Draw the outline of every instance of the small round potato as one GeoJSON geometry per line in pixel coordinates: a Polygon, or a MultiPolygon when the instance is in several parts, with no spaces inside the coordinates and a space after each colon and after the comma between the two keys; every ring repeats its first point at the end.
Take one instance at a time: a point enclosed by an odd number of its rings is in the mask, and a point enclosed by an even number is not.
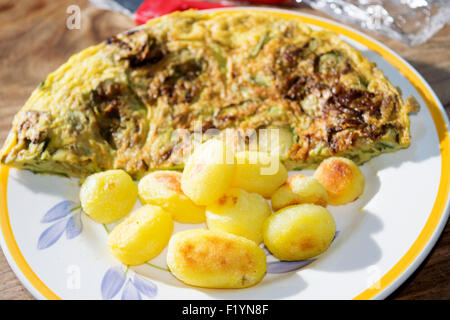
{"type": "Polygon", "coordinates": [[[202,229],[196,230],[189,230],[177,233],[171,239],[168,246],[167,265],[174,276],[185,283],[190,285],[208,288],[242,288],[249,287],[256,284],[264,277],[266,270],[266,256],[263,250],[254,242],[242,237],[227,233],[202,229]]]}
{"type": "Polygon", "coordinates": [[[332,205],[342,205],[356,200],[364,191],[365,179],[359,167],[352,161],[346,158],[340,157],[332,157],[325,160],[320,164],[315,173],[314,176],[325,188],[328,194],[328,203],[332,205]]]}
{"type": "Polygon", "coordinates": [[[285,182],[288,176],[285,166],[280,162],[279,157],[275,154],[271,154],[263,152],[246,151],[236,153],[236,168],[232,185],[232,187],[240,188],[253,193],[257,193],[267,198],[271,196],[275,190],[285,182]]]}
{"type": "Polygon", "coordinates": [[[213,138],[199,146],[188,159],[184,169],[181,181],[181,187],[184,193],[197,205],[207,205],[212,203],[222,196],[229,187],[232,181],[235,169],[234,160],[234,156],[230,150],[228,150],[222,140],[215,139],[213,138]]]}
{"type": "Polygon", "coordinates": [[[308,203],[320,205],[324,207],[327,207],[328,196],[327,192],[323,186],[319,183],[317,179],[299,174],[297,174],[288,178],[287,182],[285,184],[275,191],[271,198],[272,207],[275,211],[287,206],[291,205],[308,203]]]}
{"type": "Polygon", "coordinates": [[[216,230],[231,233],[254,241],[258,244],[263,241],[263,234],[262,234],[264,222],[271,214],[271,210],[269,204],[261,195],[254,193],[249,193],[241,189],[236,188],[232,188],[214,203],[206,208],[207,225],[210,230],[216,230]]]}
{"type": "Polygon", "coordinates": [[[146,204],[151,204],[160,206],[171,214],[174,220],[183,223],[201,223],[205,221],[205,207],[198,206],[184,194],[181,188],[181,179],[182,175],[180,172],[172,171],[155,171],[145,176],[139,183],[138,188],[139,196],[142,202],[146,204]]]}
{"type": "Polygon", "coordinates": [[[290,129],[284,128],[270,127],[272,128],[267,128],[265,133],[263,134],[260,133],[258,137],[258,143],[259,151],[263,152],[274,153],[278,155],[282,159],[286,158],[289,150],[292,146],[294,139],[293,134],[290,129]]]}
{"type": "Polygon", "coordinates": [[[113,256],[126,265],[140,265],[158,256],[167,245],[170,239],[174,226],[170,213],[157,206],[149,205],[145,205],[134,212],[117,226],[113,229],[108,238],[108,247],[113,256]]]}
{"type": "Polygon", "coordinates": [[[108,224],[120,219],[126,215],[132,210],[137,198],[137,187],[130,176],[124,170],[111,170],[103,172],[97,173],[87,177],[81,187],[80,194],[80,200],[83,211],[96,222],[108,224]]]}
{"type": "Polygon", "coordinates": [[[330,245],[334,237],[336,229],[333,217],[329,211],[321,206],[310,204],[302,204],[284,208],[274,214],[267,219],[264,226],[264,244],[273,255],[281,260],[292,261],[308,259],[316,256],[324,252],[330,245]]]}

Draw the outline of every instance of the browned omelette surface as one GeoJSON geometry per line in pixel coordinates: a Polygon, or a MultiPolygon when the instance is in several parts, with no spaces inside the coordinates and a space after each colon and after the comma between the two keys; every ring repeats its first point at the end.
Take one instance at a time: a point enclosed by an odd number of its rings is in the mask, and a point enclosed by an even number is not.
{"type": "Polygon", "coordinates": [[[333,154],[348,157],[359,164],[378,154],[408,147],[410,140],[408,112],[418,109],[412,100],[403,101],[398,91],[375,65],[333,33],[312,30],[297,19],[285,19],[274,13],[245,11],[238,12],[204,13],[193,11],[177,13],[151,21],[144,27],[121,34],[76,55],[44,80],[14,119],[12,130],[1,152],[1,162],[24,169],[80,177],[105,169],[121,168],[138,178],[150,170],[165,168],[182,168],[191,145],[185,138],[197,132],[203,133],[210,129],[222,130],[231,128],[258,133],[259,129],[280,129],[276,144],[281,158],[290,170],[313,167],[333,154]]]}

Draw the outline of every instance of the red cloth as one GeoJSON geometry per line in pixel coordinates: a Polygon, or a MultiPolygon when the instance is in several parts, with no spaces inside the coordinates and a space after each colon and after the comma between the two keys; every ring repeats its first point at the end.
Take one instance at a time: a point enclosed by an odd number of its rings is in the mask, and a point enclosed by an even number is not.
{"type": "MultiPolygon", "coordinates": [[[[228,5],[224,5],[220,3],[209,2],[189,0],[145,0],[138,9],[135,13],[135,22],[138,24],[143,24],[150,19],[173,12],[174,11],[181,10],[179,11],[190,9],[209,9],[214,8],[231,7],[228,5]]],[[[246,0],[250,2],[265,4],[277,4],[282,3],[287,1],[285,0],[246,0]]]]}

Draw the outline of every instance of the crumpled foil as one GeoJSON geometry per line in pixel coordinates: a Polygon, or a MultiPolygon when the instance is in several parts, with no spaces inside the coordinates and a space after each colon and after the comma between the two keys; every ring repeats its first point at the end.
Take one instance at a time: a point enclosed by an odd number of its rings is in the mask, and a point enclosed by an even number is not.
{"type": "Polygon", "coordinates": [[[402,41],[412,46],[421,44],[425,42],[444,26],[450,23],[450,0],[294,0],[298,3],[303,3],[308,5],[315,9],[326,13],[339,20],[356,25],[366,30],[384,35],[394,39],[402,41]]]}

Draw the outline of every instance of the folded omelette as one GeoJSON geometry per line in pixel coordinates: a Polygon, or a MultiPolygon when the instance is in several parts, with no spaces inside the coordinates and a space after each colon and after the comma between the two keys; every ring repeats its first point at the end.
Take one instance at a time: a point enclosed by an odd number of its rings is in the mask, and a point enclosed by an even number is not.
{"type": "Polygon", "coordinates": [[[401,95],[376,66],[332,32],[312,30],[298,18],[288,19],[275,13],[240,10],[231,12],[203,13],[192,11],[179,12],[151,21],[146,25],[118,35],[75,55],[42,82],[15,117],[11,131],[1,151],[1,163],[36,172],[81,177],[103,170],[121,168],[137,179],[150,170],[182,168],[186,157],[177,130],[193,133],[200,122],[200,131],[232,129],[253,130],[279,128],[283,146],[280,158],[289,169],[312,168],[329,156],[345,156],[360,164],[381,153],[394,151],[410,145],[409,112],[417,110],[417,104],[411,99],[402,100],[401,95]]]}

